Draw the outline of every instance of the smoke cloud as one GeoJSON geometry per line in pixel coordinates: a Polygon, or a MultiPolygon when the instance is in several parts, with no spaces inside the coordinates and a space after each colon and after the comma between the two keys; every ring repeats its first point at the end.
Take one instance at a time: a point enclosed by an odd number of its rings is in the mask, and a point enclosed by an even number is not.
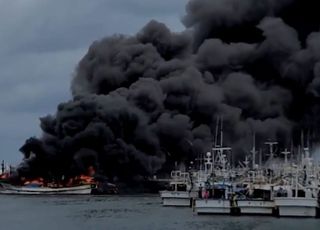
{"type": "Polygon", "coordinates": [[[101,173],[113,178],[128,180],[170,170],[175,162],[187,162],[210,149],[214,136],[217,118],[223,116],[224,124],[225,144],[233,147],[234,154],[239,157],[251,148],[252,133],[256,133],[258,145],[269,139],[279,141],[282,146],[289,146],[291,141],[297,142],[301,130],[308,131],[311,139],[316,142],[320,135],[320,102],[320,17],[316,9],[316,0],[190,0],[186,7],[186,14],[182,20],[186,27],[185,32],[173,33],[163,23],[151,21],[134,36],[116,35],[94,42],[77,66],[71,85],[73,99],[59,105],[56,114],[41,118],[42,138],[29,138],[21,149],[26,158],[19,169],[20,175],[35,176],[33,175],[53,176],[70,175],[85,171],[89,166],[93,166],[101,173]]]}

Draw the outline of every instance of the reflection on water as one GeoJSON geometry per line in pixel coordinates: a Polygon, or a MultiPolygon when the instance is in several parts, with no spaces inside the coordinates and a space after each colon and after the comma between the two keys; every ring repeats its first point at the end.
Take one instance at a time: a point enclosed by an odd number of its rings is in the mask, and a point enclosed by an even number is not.
{"type": "Polygon", "coordinates": [[[219,230],[247,230],[288,229],[292,230],[297,229],[320,229],[320,219],[314,219],[275,218],[271,217],[240,217],[218,216],[199,216],[194,213],[188,208],[166,208],[161,206],[160,198],[153,196],[64,196],[0,196],[0,200],[1,204],[0,209],[0,229],[17,230],[23,229],[27,230],[44,229],[50,230],[53,229],[115,229],[141,230],[148,229],[164,229],[219,230]]]}

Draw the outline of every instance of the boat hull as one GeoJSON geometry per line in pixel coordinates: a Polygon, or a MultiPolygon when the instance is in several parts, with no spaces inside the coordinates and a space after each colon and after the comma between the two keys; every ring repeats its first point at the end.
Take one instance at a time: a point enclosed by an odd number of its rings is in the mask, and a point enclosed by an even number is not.
{"type": "Polygon", "coordinates": [[[275,204],[278,209],[279,209],[279,216],[298,217],[316,217],[317,213],[318,203],[317,199],[313,198],[295,198],[297,197],[290,198],[286,197],[283,197],[279,198],[275,198],[275,204]]]}
{"type": "Polygon", "coordinates": [[[91,186],[89,185],[83,185],[71,187],[56,188],[42,187],[24,187],[16,186],[5,184],[1,184],[0,193],[1,194],[23,195],[82,195],[91,194],[91,186]]]}
{"type": "Polygon", "coordinates": [[[207,199],[209,200],[203,199],[197,199],[195,203],[195,211],[199,214],[230,214],[231,211],[230,202],[229,200],[225,200],[219,199],[220,200],[207,199]]]}
{"type": "Polygon", "coordinates": [[[238,200],[237,203],[239,208],[242,215],[272,215],[275,205],[273,201],[253,200],[238,200]]]}
{"type": "Polygon", "coordinates": [[[180,191],[161,191],[160,194],[160,196],[162,200],[162,205],[165,206],[188,207],[191,207],[193,198],[196,196],[196,193],[194,192],[180,191]]]}
{"type": "Polygon", "coordinates": [[[236,209],[238,216],[239,214],[244,215],[271,215],[273,214],[274,206],[274,202],[272,201],[248,200],[241,200],[237,201],[237,205],[233,207],[230,206],[230,202],[229,200],[225,200],[219,199],[221,200],[207,199],[209,200],[202,199],[198,199],[197,201],[196,199],[195,209],[198,214],[232,214],[236,209]]]}

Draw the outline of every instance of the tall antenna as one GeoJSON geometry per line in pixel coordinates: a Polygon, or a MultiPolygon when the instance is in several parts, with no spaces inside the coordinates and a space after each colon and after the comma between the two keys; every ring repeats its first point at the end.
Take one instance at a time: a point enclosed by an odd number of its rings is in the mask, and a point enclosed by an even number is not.
{"type": "Polygon", "coordinates": [[[220,133],[220,147],[223,147],[223,116],[221,116],[221,120],[220,133]]]}
{"type": "Polygon", "coordinates": [[[294,150],[293,140],[291,138],[290,153],[291,151],[290,160],[291,164],[292,163],[293,157],[295,151],[294,150]]]}
{"type": "Polygon", "coordinates": [[[252,154],[252,166],[253,170],[255,168],[256,160],[256,152],[257,154],[255,143],[255,132],[253,132],[253,147],[251,152],[252,154]]]}
{"type": "Polygon", "coordinates": [[[217,118],[216,125],[215,134],[214,147],[217,147],[218,145],[218,136],[219,122],[219,115],[217,118]]]}
{"type": "Polygon", "coordinates": [[[308,129],[307,134],[307,148],[310,149],[310,129],[308,129]]]}
{"type": "Polygon", "coordinates": [[[261,168],[262,162],[262,150],[260,147],[259,154],[259,165],[261,168]]]}
{"type": "Polygon", "coordinates": [[[303,149],[305,147],[304,140],[304,132],[302,129],[301,134],[301,145],[303,149]]]}

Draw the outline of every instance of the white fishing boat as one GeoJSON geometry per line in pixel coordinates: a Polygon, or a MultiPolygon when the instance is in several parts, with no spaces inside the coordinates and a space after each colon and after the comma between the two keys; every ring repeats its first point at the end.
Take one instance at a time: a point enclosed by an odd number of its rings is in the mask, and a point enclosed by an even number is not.
{"type": "Polygon", "coordinates": [[[312,194],[310,190],[303,189],[302,187],[297,186],[294,188],[290,185],[285,186],[278,186],[275,194],[274,201],[279,213],[278,214],[279,216],[298,217],[317,217],[317,210],[319,207],[318,198],[312,194]]]}
{"type": "MultiPolygon", "coordinates": [[[[241,215],[273,215],[275,208],[275,206],[272,195],[273,187],[269,178],[268,178],[266,170],[260,169],[258,164],[257,166],[253,160],[251,170],[249,170],[245,173],[247,174],[245,178],[241,185],[245,188],[244,192],[240,191],[240,192],[234,191],[238,194],[243,194],[242,197],[236,197],[237,199],[236,203],[240,210],[241,215]]],[[[252,153],[256,150],[253,148],[252,153]]]]}
{"type": "Polygon", "coordinates": [[[232,203],[229,198],[231,193],[232,188],[232,184],[226,183],[220,182],[222,183],[215,183],[212,186],[208,185],[207,186],[201,193],[201,197],[197,198],[195,202],[195,210],[197,214],[230,214],[231,210],[232,203]]]}
{"type": "Polygon", "coordinates": [[[275,195],[274,200],[275,204],[279,211],[279,216],[313,217],[317,217],[317,209],[319,209],[319,182],[315,175],[319,173],[318,168],[313,164],[313,160],[310,156],[309,152],[309,148],[304,148],[304,152],[301,164],[295,165],[291,168],[289,172],[285,175],[283,179],[287,184],[275,187],[275,195]]]}
{"type": "Polygon", "coordinates": [[[0,194],[21,195],[82,195],[91,194],[92,189],[90,184],[85,185],[81,185],[69,187],[59,187],[55,188],[47,187],[43,187],[21,186],[16,186],[4,183],[0,183],[0,194]]]}
{"type": "Polygon", "coordinates": [[[318,165],[314,164],[314,160],[310,155],[308,146],[303,149],[302,159],[298,161],[298,163],[291,166],[287,171],[283,173],[283,180],[284,184],[275,187],[274,202],[279,211],[279,216],[304,217],[317,217],[317,211],[319,208],[319,170],[318,165]]]}
{"type": "Polygon", "coordinates": [[[211,153],[207,153],[207,157],[204,159],[205,165],[205,173],[207,176],[206,181],[204,181],[204,186],[199,188],[199,195],[195,201],[195,205],[194,208],[197,214],[229,214],[232,212],[233,208],[232,209],[233,204],[231,200],[232,192],[232,184],[230,183],[230,179],[233,178],[234,173],[232,169],[228,160],[231,152],[231,147],[223,147],[223,122],[221,117],[221,121],[217,120],[217,127],[215,139],[213,148],[211,153]],[[219,125],[220,127],[220,134],[218,135],[219,125]]]}
{"type": "Polygon", "coordinates": [[[257,182],[256,180],[255,183],[251,183],[247,185],[247,191],[246,196],[241,197],[236,199],[236,204],[237,206],[240,210],[241,215],[271,215],[274,213],[275,207],[274,200],[273,202],[272,195],[272,185],[267,183],[263,184],[256,184],[257,182]]]}
{"type": "Polygon", "coordinates": [[[275,204],[279,211],[279,216],[296,217],[316,217],[317,215],[318,201],[316,198],[298,197],[278,197],[274,199],[275,204]]]}
{"type": "Polygon", "coordinates": [[[167,190],[160,191],[160,198],[161,196],[163,206],[174,206],[187,207],[191,207],[193,198],[197,197],[197,192],[193,190],[193,187],[191,182],[189,173],[185,172],[177,171],[172,171],[171,173],[171,177],[172,179],[169,186],[169,189],[167,190]]]}

